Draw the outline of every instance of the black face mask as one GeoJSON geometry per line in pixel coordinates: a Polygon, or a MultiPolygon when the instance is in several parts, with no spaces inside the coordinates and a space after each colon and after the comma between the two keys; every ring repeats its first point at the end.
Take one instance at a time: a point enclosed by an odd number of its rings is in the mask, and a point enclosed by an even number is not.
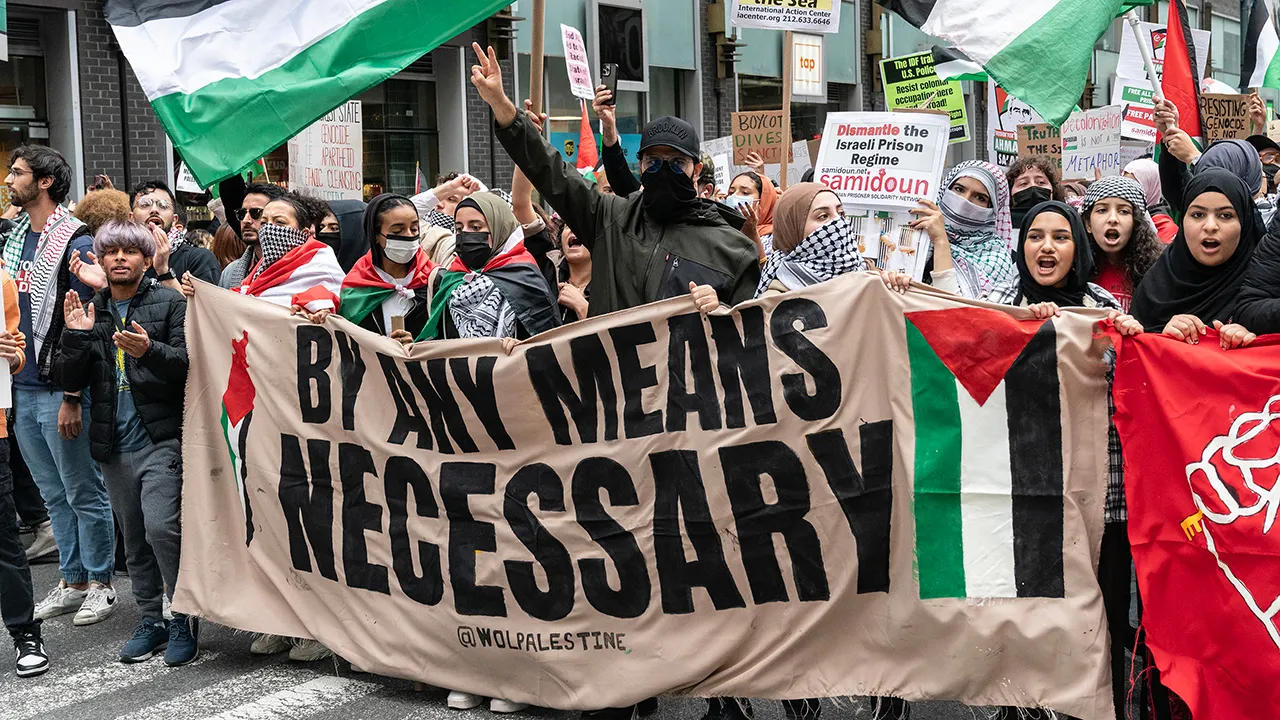
{"type": "Polygon", "coordinates": [[[490,244],[491,233],[487,232],[458,232],[456,236],[455,251],[460,259],[467,268],[473,271],[482,270],[492,256],[492,248],[490,244]]]}
{"type": "Polygon", "coordinates": [[[341,232],[321,232],[316,234],[317,239],[336,251],[340,247],[341,237],[341,232]]]}
{"type": "Polygon", "coordinates": [[[1032,186],[1012,194],[1012,207],[1029,209],[1042,202],[1048,201],[1052,199],[1052,190],[1038,186],[1032,186]]]}
{"type": "Polygon", "coordinates": [[[1266,183],[1268,194],[1275,191],[1277,186],[1275,181],[1276,175],[1280,170],[1280,164],[1274,163],[1263,164],[1263,172],[1266,183]]]}
{"type": "Polygon", "coordinates": [[[676,170],[664,162],[657,171],[642,173],[641,180],[644,190],[641,196],[641,203],[647,214],[655,221],[661,224],[675,223],[697,204],[697,191],[690,177],[676,170]]]}

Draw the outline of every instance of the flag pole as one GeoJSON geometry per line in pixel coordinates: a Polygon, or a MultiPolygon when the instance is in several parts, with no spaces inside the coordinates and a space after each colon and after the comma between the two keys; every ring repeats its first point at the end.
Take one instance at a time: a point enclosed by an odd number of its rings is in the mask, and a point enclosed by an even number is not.
{"type": "Polygon", "coordinates": [[[529,98],[532,102],[532,109],[535,114],[540,114],[543,100],[545,16],[545,0],[532,0],[532,25],[533,33],[531,38],[529,98]]]}
{"type": "Polygon", "coordinates": [[[791,30],[784,31],[782,97],[782,125],[780,167],[780,189],[785,190],[788,185],[788,170],[791,146],[791,107],[793,64],[793,34],[791,30]]]}
{"type": "Polygon", "coordinates": [[[1136,41],[1144,63],[1149,80],[1153,87],[1153,100],[1160,101],[1164,99],[1160,77],[1156,69],[1150,48],[1144,38],[1140,28],[1141,21],[1137,15],[1136,10],[1130,9],[1124,16],[1131,29],[1136,41]]]}

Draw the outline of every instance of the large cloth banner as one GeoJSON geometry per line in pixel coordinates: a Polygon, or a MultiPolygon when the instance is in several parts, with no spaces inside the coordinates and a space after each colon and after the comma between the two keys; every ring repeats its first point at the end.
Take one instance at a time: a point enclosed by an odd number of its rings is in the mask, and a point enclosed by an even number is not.
{"type": "Polygon", "coordinates": [[[1162,681],[1187,702],[1196,720],[1275,717],[1280,704],[1280,530],[1276,526],[1280,492],[1280,338],[1270,336],[1245,349],[1223,351],[1214,332],[1194,346],[1148,334],[1122,343],[1115,384],[1116,420],[1124,451],[1130,538],[1144,607],[1143,623],[1162,681]]]}
{"type": "Polygon", "coordinates": [[[576,323],[525,341],[507,355],[498,340],[421,343],[409,349],[334,318],[319,327],[288,316],[282,308],[200,284],[187,312],[190,365],[184,436],[183,556],[174,608],[243,630],[317,639],[364,670],[556,708],[622,707],[660,693],[781,698],[877,695],[1050,708],[1087,720],[1112,718],[1104,612],[1094,570],[1101,541],[1108,422],[1103,338],[1094,337],[1097,310],[1034,321],[1027,310],[959,302],[924,288],[892,294],[875,275],[860,274],[703,316],[684,297],[576,323]]]}

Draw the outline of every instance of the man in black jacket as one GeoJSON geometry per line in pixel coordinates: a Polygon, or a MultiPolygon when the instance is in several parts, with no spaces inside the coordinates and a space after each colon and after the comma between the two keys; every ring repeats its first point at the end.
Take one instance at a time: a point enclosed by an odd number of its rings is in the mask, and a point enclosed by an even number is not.
{"type": "Polygon", "coordinates": [[[187,664],[197,658],[197,620],[176,612],[167,624],[162,614],[162,593],[175,590],[179,565],[181,474],[180,436],[188,361],[184,328],[186,304],[182,294],[143,276],[156,255],[156,239],[150,228],[134,221],[110,221],[100,229],[93,245],[109,284],[86,307],[72,291],[65,300],[65,325],[58,367],[67,391],[89,388],[94,400],[89,431],[91,454],[100,464],[113,507],[120,522],[133,589],[144,620],[120,653],[121,662],[141,662],[166,645],[165,662],[171,666],[187,664]]]}

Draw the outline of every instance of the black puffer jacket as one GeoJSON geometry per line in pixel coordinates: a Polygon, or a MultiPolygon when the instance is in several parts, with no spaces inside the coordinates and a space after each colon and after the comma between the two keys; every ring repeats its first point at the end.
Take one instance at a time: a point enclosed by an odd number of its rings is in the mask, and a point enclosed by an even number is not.
{"type": "MultiPolygon", "coordinates": [[[[146,332],[152,342],[146,353],[137,359],[125,354],[125,367],[136,409],[151,440],[157,442],[180,438],[188,363],[185,335],[186,302],[181,293],[165,287],[155,280],[144,278],[124,320],[127,329],[136,321],[146,332]]],[[[92,458],[100,462],[109,460],[114,451],[117,386],[115,346],[112,337],[117,328],[114,314],[110,307],[110,288],[97,292],[92,301],[96,320],[92,330],[74,330],[64,327],[58,367],[65,391],[76,391],[89,386],[92,402],[89,434],[92,458]]]]}

